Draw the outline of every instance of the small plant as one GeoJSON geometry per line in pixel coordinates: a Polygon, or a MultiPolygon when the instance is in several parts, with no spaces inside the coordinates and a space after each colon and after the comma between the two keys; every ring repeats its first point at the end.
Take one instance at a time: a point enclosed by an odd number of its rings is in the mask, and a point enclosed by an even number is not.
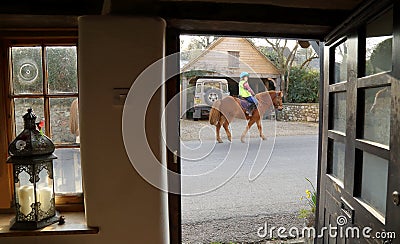
{"type": "Polygon", "coordinates": [[[300,200],[302,201],[305,199],[308,205],[309,205],[309,209],[300,209],[299,216],[297,217],[304,219],[306,219],[308,222],[307,226],[312,226],[314,222],[315,217],[316,205],[316,190],[314,186],[311,181],[307,178],[304,178],[310,183],[311,187],[311,190],[308,190],[308,188],[305,192],[306,194],[305,196],[301,196],[300,200]]]}
{"type": "Polygon", "coordinates": [[[38,123],[36,123],[37,126],[39,131],[42,136],[44,135],[43,129],[45,125],[44,123],[44,119],[43,119],[38,123]]]}

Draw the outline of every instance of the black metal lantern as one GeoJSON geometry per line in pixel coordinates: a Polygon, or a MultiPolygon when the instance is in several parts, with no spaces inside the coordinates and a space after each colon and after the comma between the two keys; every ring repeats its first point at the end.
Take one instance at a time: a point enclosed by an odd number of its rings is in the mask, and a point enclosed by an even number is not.
{"type": "Polygon", "coordinates": [[[58,221],[59,219],[55,207],[55,199],[53,177],[53,160],[57,158],[53,153],[55,149],[53,142],[40,131],[36,129],[36,116],[30,108],[23,117],[24,121],[24,129],[9,146],[9,152],[10,156],[6,162],[13,164],[14,189],[14,193],[16,212],[16,216],[12,221],[10,229],[21,230],[32,230],[42,228],[58,221]]]}

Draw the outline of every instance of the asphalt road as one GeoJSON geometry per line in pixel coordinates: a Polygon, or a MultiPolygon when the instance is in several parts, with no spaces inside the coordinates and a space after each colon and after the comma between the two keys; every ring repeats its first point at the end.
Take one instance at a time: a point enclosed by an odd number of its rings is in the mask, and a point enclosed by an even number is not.
{"type": "Polygon", "coordinates": [[[196,195],[182,196],[182,224],[192,224],[220,219],[233,219],[243,217],[291,213],[297,213],[299,209],[306,206],[305,202],[300,200],[300,197],[305,195],[305,190],[310,189],[310,185],[306,182],[305,177],[311,178],[315,185],[317,172],[317,150],[318,138],[316,135],[290,136],[277,137],[274,144],[274,138],[269,138],[266,142],[256,138],[248,139],[249,144],[243,144],[236,140],[232,143],[214,144],[213,139],[201,143],[194,141],[182,142],[181,148],[183,157],[182,164],[182,175],[201,175],[197,177],[182,177],[182,183],[183,193],[196,195]],[[255,161],[250,179],[262,172],[254,181],[249,180],[249,173],[255,161]],[[219,189],[215,187],[222,184],[219,189]]]}

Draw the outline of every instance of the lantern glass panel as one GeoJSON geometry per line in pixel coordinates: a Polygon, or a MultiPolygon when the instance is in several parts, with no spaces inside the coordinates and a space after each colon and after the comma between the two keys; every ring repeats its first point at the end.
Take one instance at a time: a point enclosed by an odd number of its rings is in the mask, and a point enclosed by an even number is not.
{"type": "Polygon", "coordinates": [[[51,201],[53,197],[53,191],[52,187],[53,181],[49,176],[49,175],[46,169],[42,169],[42,171],[40,171],[39,176],[40,180],[37,184],[37,188],[39,197],[38,201],[40,202],[40,209],[43,211],[48,211],[51,205],[51,201]]]}
{"type": "Polygon", "coordinates": [[[25,167],[28,166],[32,166],[30,165],[17,165],[18,175],[17,173],[18,182],[15,183],[16,195],[17,204],[19,205],[19,212],[25,216],[28,216],[32,211],[32,207],[35,201],[34,194],[34,187],[33,183],[30,182],[31,176],[27,171],[29,171],[29,167],[25,167]]]}
{"type": "Polygon", "coordinates": [[[50,217],[54,215],[54,198],[53,183],[52,162],[43,162],[36,166],[37,168],[36,172],[37,174],[36,190],[38,205],[38,219],[39,221],[46,218],[50,217]]]}

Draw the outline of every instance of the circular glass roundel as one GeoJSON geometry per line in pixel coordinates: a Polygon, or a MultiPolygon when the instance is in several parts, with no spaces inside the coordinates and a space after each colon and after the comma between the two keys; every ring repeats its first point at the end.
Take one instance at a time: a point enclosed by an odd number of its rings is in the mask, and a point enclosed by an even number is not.
{"type": "Polygon", "coordinates": [[[34,81],[37,78],[38,74],[38,70],[36,65],[32,63],[25,63],[21,65],[19,72],[20,77],[25,81],[30,82],[34,81]]]}

